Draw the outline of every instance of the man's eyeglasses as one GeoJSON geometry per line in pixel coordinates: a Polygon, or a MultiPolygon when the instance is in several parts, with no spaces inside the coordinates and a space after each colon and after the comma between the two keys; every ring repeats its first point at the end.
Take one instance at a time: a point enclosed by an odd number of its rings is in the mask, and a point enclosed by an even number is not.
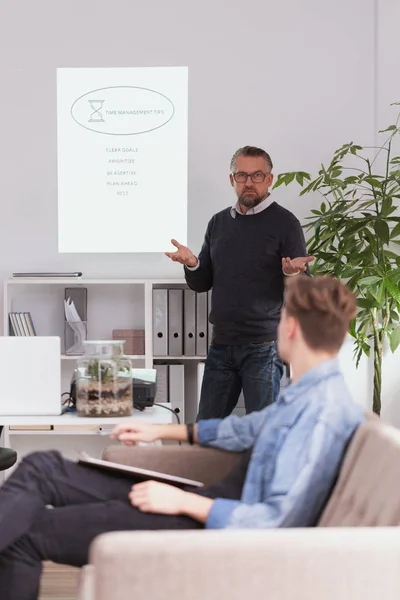
{"type": "Polygon", "coordinates": [[[270,173],[264,173],[260,171],[254,173],[248,174],[250,173],[240,172],[234,173],[232,174],[235,181],[239,183],[246,183],[248,178],[250,177],[253,183],[263,183],[268,175],[270,175],[270,173]]]}

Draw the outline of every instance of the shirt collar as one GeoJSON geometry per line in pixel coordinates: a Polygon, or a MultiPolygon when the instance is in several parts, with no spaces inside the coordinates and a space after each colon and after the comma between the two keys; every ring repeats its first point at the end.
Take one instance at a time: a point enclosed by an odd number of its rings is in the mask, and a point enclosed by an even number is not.
{"type": "Polygon", "coordinates": [[[241,215],[245,216],[257,214],[261,212],[267,208],[275,201],[271,198],[271,194],[268,195],[264,200],[254,207],[248,210],[245,215],[241,212],[238,200],[232,207],[230,211],[232,218],[236,218],[236,214],[238,213],[241,215]]]}
{"type": "Polygon", "coordinates": [[[294,383],[287,386],[280,395],[280,400],[284,402],[289,403],[293,401],[301,395],[303,395],[309,388],[313,387],[322,380],[334,375],[340,374],[339,362],[338,358],[334,358],[325,361],[310,370],[294,383]]]}

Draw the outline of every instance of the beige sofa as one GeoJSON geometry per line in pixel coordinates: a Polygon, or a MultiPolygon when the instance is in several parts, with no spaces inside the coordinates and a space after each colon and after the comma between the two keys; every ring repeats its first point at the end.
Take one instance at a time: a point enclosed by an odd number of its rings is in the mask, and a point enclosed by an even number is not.
{"type": "MultiPolygon", "coordinates": [[[[90,564],[82,570],[79,600],[159,600],[167,598],[198,600],[254,600],[259,598],[270,600],[397,600],[400,596],[400,532],[396,527],[400,521],[400,432],[379,422],[369,422],[359,428],[350,444],[337,483],[317,528],[250,531],[124,532],[101,535],[92,543],[90,564]]],[[[164,447],[109,448],[104,455],[107,459],[151,468],[200,479],[208,483],[226,474],[232,467],[238,456],[210,449],[168,446],[164,447]]]]}

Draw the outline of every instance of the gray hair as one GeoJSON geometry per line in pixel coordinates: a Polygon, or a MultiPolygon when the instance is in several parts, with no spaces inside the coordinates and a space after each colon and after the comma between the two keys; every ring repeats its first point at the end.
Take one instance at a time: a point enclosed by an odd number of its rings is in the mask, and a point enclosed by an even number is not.
{"type": "Polygon", "coordinates": [[[244,146],[246,147],[239,148],[234,154],[231,160],[230,167],[231,172],[233,172],[235,168],[236,163],[236,159],[240,156],[258,157],[262,157],[266,162],[271,172],[272,171],[273,165],[270,155],[264,150],[260,148],[251,146],[244,146]]]}

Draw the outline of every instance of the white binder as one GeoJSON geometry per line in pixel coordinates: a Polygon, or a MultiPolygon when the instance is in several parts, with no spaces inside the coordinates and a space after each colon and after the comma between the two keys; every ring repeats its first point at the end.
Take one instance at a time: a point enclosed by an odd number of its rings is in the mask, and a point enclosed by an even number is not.
{"type": "Polygon", "coordinates": [[[184,365],[169,365],[169,400],[171,405],[171,409],[175,411],[178,415],[181,423],[185,423],[185,393],[184,370],[184,365]]]}
{"type": "Polygon", "coordinates": [[[205,363],[198,363],[197,366],[197,413],[200,404],[201,392],[202,384],[204,375],[205,363]]]}
{"type": "Polygon", "coordinates": [[[198,293],[196,300],[196,356],[206,356],[207,352],[207,292],[203,293],[198,293]]]}
{"type": "Polygon", "coordinates": [[[156,393],[154,401],[157,403],[167,403],[169,400],[168,377],[168,365],[153,365],[157,373],[156,380],[156,393]]]}
{"type": "Polygon", "coordinates": [[[196,292],[190,289],[185,289],[184,292],[184,356],[195,356],[196,354],[196,292]]]}
{"type": "Polygon", "coordinates": [[[167,322],[168,316],[168,289],[153,289],[153,356],[166,356],[168,352],[167,322]]]}
{"type": "Polygon", "coordinates": [[[168,356],[182,356],[183,352],[183,289],[168,289],[168,356]]]}

